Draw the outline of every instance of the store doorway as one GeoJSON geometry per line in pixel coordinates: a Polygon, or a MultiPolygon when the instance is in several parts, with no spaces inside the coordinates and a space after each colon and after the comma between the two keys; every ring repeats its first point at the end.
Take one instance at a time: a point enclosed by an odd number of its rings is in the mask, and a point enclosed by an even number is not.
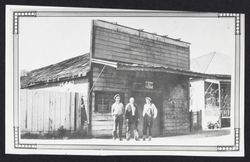
{"type": "Polygon", "coordinates": [[[149,97],[152,98],[152,102],[154,103],[157,108],[158,112],[156,119],[154,119],[152,132],[152,136],[155,137],[160,136],[162,134],[161,123],[162,102],[162,98],[159,94],[150,92],[133,92],[132,95],[135,99],[135,103],[137,104],[138,108],[139,116],[139,120],[138,129],[140,137],[144,134],[142,133],[143,127],[143,120],[142,113],[145,102],[145,97],[149,97]]]}

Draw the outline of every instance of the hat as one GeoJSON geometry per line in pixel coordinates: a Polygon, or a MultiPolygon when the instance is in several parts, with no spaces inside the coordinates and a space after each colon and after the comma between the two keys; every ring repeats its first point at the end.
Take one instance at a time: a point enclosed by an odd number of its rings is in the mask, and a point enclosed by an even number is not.
{"type": "Polygon", "coordinates": [[[112,98],[116,99],[117,97],[121,97],[119,96],[121,95],[117,94],[112,98]]]}
{"type": "Polygon", "coordinates": [[[150,101],[151,101],[153,100],[149,97],[146,97],[144,98],[150,101]]]}

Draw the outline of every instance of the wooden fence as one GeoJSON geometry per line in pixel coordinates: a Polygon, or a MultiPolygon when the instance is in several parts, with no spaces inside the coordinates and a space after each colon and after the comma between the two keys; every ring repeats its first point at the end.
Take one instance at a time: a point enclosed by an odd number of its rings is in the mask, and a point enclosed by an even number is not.
{"type": "MultiPolygon", "coordinates": [[[[80,107],[81,98],[82,94],[74,92],[58,92],[35,90],[20,90],[20,124],[22,134],[23,133],[47,133],[54,132],[61,128],[65,129],[71,132],[74,132],[82,129],[82,125],[83,121],[82,112],[84,109],[80,107]]],[[[87,96],[83,96],[84,100],[85,110],[87,110],[87,103],[86,105],[87,96]]]]}

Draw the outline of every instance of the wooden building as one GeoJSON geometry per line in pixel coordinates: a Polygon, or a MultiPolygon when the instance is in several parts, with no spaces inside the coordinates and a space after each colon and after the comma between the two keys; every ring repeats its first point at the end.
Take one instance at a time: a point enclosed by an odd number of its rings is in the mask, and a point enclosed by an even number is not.
{"type": "Polygon", "coordinates": [[[224,76],[218,75],[211,75],[190,71],[190,43],[155,34],[100,20],[94,20],[92,25],[91,48],[90,53],[79,56],[56,64],[32,71],[21,79],[23,89],[37,89],[42,90],[47,89],[56,91],[63,88],[65,83],[71,83],[71,89],[64,88],[65,92],[70,91],[75,91],[83,93],[84,98],[88,114],[88,134],[95,137],[112,136],[113,120],[111,114],[111,105],[114,101],[113,96],[118,93],[120,94],[124,105],[128,103],[129,97],[135,97],[135,101],[139,107],[140,122],[139,123],[139,134],[142,135],[142,117],[141,115],[146,95],[151,97],[159,112],[153,127],[153,136],[166,136],[171,135],[186,134],[190,132],[189,93],[189,78],[219,78],[224,76]]]}

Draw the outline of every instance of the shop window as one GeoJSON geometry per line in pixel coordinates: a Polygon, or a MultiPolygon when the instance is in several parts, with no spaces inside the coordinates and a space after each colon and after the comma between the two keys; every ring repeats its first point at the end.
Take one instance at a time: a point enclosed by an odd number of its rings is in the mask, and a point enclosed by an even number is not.
{"type": "Polygon", "coordinates": [[[214,106],[218,107],[219,105],[219,89],[218,84],[210,82],[205,82],[205,106],[207,107],[211,106],[214,107],[214,106]]]}
{"type": "MultiPolygon", "coordinates": [[[[113,98],[115,94],[116,94],[118,93],[116,92],[104,92],[99,91],[95,92],[95,112],[106,113],[107,113],[111,112],[111,107],[115,100],[113,98]]],[[[124,105],[124,93],[119,93],[118,94],[120,94],[121,98],[121,101],[124,105]]]]}

